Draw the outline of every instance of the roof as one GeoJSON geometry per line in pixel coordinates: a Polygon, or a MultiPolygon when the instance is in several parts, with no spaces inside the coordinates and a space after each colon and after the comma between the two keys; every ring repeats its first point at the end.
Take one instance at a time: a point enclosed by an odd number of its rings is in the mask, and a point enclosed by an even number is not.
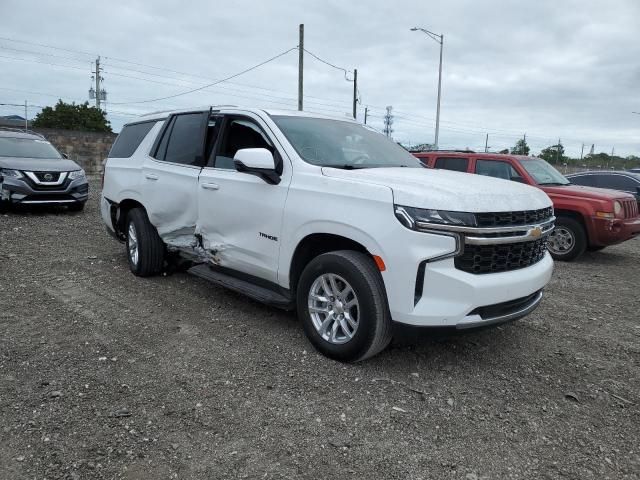
{"type": "Polygon", "coordinates": [[[207,105],[175,110],[170,110],[154,112],[148,114],[142,115],[137,119],[128,123],[135,123],[143,121],[163,119],[172,114],[194,112],[207,110],[211,108],[214,111],[232,112],[237,110],[239,112],[247,112],[257,114],[266,113],[270,116],[293,116],[309,118],[317,118],[337,120],[358,123],[353,118],[345,116],[334,116],[294,110],[283,110],[238,107],[233,105],[207,105]]]}
{"type": "Polygon", "coordinates": [[[591,170],[587,171],[577,172],[564,175],[568,178],[576,176],[598,174],[611,174],[624,175],[629,176],[635,178],[640,178],[640,173],[630,171],[620,170],[591,170]]]}
{"type": "Polygon", "coordinates": [[[452,157],[466,157],[471,156],[483,158],[499,159],[502,158],[507,159],[528,160],[538,159],[538,157],[512,154],[506,154],[487,152],[480,152],[456,150],[432,150],[434,151],[412,152],[411,153],[416,156],[425,155],[438,155],[452,157]]]}
{"type": "Polygon", "coordinates": [[[0,127],[0,138],[16,138],[33,139],[41,140],[45,137],[37,133],[31,132],[26,132],[15,129],[6,129],[0,127]]]}

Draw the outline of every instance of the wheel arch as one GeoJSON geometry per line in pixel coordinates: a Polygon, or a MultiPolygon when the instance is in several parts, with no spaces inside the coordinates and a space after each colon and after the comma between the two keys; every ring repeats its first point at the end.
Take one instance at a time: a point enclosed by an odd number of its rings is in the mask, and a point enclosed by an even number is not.
{"type": "Polygon", "coordinates": [[[584,229],[585,233],[587,236],[587,241],[589,241],[590,236],[588,227],[586,223],[584,215],[582,213],[572,210],[558,209],[554,209],[554,213],[557,218],[563,216],[571,218],[577,221],[581,224],[584,229]]]}
{"type": "Polygon", "coordinates": [[[137,200],[131,198],[127,198],[116,204],[112,204],[111,213],[112,223],[117,236],[122,239],[125,239],[126,221],[128,212],[135,208],[141,208],[146,210],[143,204],[137,200]]]}
{"type": "Polygon", "coordinates": [[[288,271],[288,280],[289,288],[292,293],[296,290],[299,279],[304,269],[312,259],[324,253],[339,250],[352,250],[361,252],[373,258],[373,254],[365,244],[352,238],[340,234],[323,232],[325,233],[311,233],[305,236],[297,243],[290,261],[288,271]]]}

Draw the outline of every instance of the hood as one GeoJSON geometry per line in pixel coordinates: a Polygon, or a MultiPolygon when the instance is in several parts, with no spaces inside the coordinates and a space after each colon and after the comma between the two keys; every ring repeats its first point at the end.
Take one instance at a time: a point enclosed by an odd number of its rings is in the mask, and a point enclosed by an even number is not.
{"type": "Polygon", "coordinates": [[[71,160],[62,158],[58,159],[45,159],[33,158],[11,157],[0,157],[0,168],[12,169],[24,171],[44,171],[57,172],[78,170],[82,168],[78,164],[71,160]]]}
{"type": "Polygon", "coordinates": [[[395,204],[413,207],[470,212],[491,212],[534,210],[550,207],[552,203],[548,196],[540,189],[510,181],[472,174],[424,168],[377,168],[349,170],[322,167],[324,176],[359,182],[387,186],[392,189],[395,204]]]}
{"type": "Polygon", "coordinates": [[[601,200],[609,200],[629,198],[634,198],[633,195],[619,191],[593,187],[574,185],[568,185],[564,186],[540,186],[550,197],[566,197],[601,200]]]}

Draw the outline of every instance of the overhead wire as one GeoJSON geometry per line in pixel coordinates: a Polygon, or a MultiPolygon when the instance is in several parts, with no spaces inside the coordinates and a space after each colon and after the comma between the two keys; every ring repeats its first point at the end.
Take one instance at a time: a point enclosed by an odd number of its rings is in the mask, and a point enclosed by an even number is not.
{"type": "Polygon", "coordinates": [[[162,97],[148,99],[130,102],[111,102],[112,105],[127,105],[134,104],[149,103],[174,98],[196,92],[213,86],[242,75],[256,69],[281,57],[293,51],[298,49],[297,45],[266,60],[234,74],[206,85],[175,94],[162,97]]]}

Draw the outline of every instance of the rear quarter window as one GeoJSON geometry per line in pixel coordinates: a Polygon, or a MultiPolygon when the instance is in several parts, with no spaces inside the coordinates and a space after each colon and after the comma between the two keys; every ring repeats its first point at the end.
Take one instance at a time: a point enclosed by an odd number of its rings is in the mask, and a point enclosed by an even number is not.
{"type": "Polygon", "coordinates": [[[125,125],[117,138],[110,151],[108,157],[111,158],[128,158],[132,156],[151,129],[156,124],[156,120],[151,122],[147,122],[128,125],[125,125]]]}

